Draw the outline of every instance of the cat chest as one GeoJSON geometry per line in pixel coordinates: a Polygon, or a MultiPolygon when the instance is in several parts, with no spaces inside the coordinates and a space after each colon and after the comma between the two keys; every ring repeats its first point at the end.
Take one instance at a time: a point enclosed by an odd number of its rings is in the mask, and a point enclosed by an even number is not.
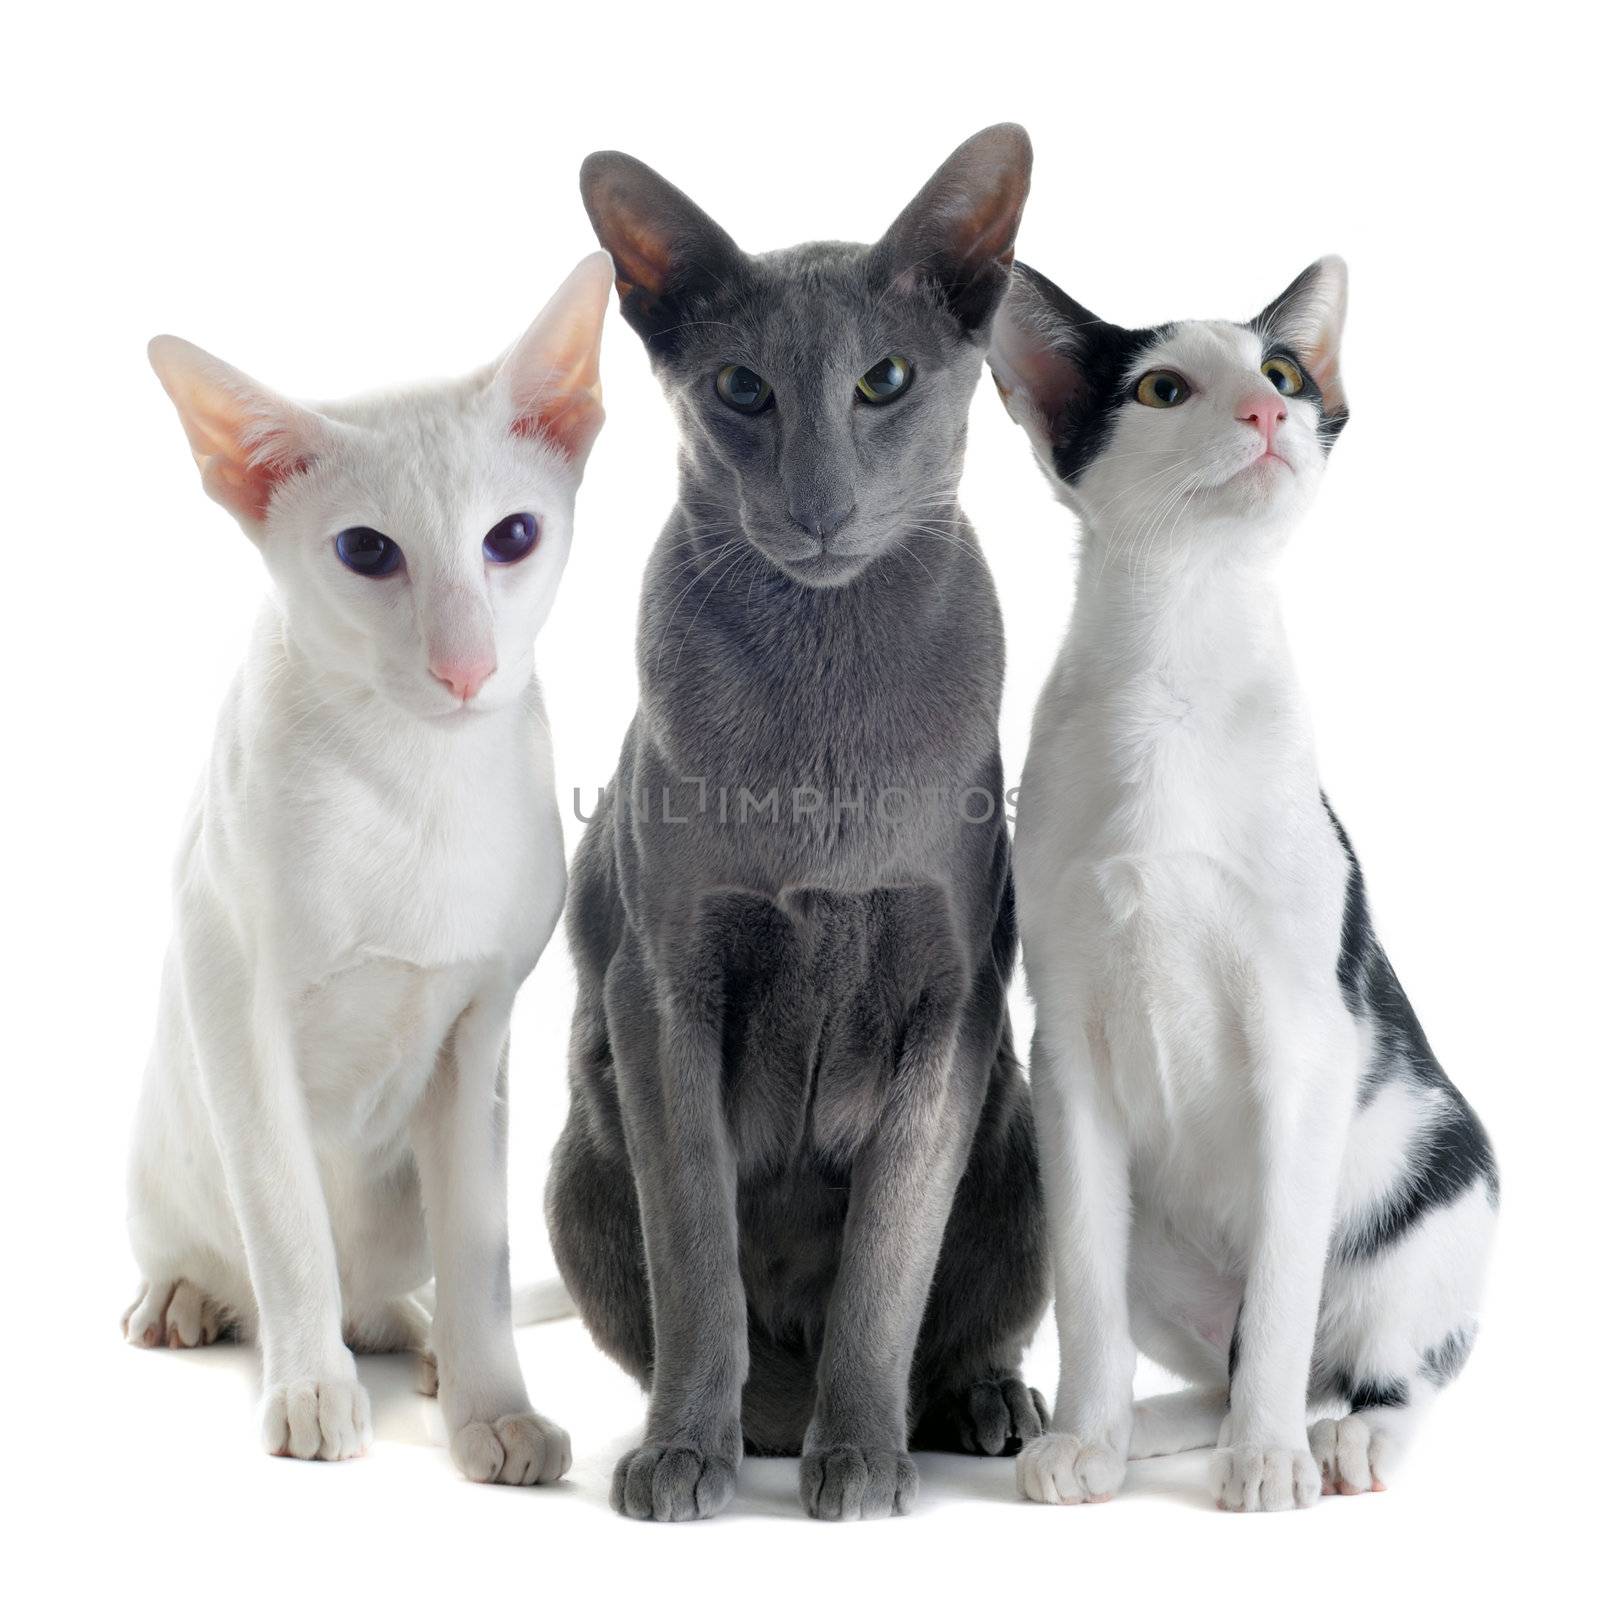
{"type": "Polygon", "coordinates": [[[1094,1074],[1145,1169],[1161,1174],[1159,1187],[1188,1195],[1199,1210],[1211,1214],[1211,1189],[1220,1179],[1225,1201],[1243,1164],[1252,1161],[1262,1105],[1280,1092],[1298,1094],[1333,1033],[1348,1025],[1336,988],[1338,925],[1330,906],[1284,871],[1265,874],[1257,861],[1190,851],[1077,858],[1061,871],[1045,904],[1038,895],[1022,895],[1024,943],[1043,1017],[1071,1054],[1071,1070],[1094,1074]]]}
{"type": "Polygon", "coordinates": [[[317,1139],[339,1147],[378,1149],[405,1137],[409,1121],[434,1071],[447,1036],[484,982],[484,973],[471,967],[431,970],[385,956],[370,954],[304,988],[294,1012],[295,1057],[317,1139]]]}
{"type": "Polygon", "coordinates": [[[285,872],[285,919],[300,949],[319,953],[312,958],[320,967],[342,967],[353,952],[376,951],[425,971],[476,962],[504,962],[524,972],[530,968],[557,915],[566,880],[559,828],[553,817],[521,817],[508,827],[501,818],[465,811],[442,820],[373,816],[354,834],[328,830],[307,833],[293,842],[285,872]]]}
{"type": "Polygon", "coordinates": [[[811,890],[768,901],[753,896],[723,897],[706,906],[703,946],[718,972],[726,1111],[743,1171],[770,1171],[819,1160],[843,1171],[878,1127],[891,1086],[902,1072],[937,1077],[949,1071],[956,1025],[968,979],[945,896],[936,889],[907,888],[856,894],[811,890]]]}
{"type": "Polygon", "coordinates": [[[1022,880],[1018,892],[1025,952],[1042,1022],[1059,1037],[1076,1070],[1096,1073],[1127,1127],[1143,1135],[1213,1118],[1219,1106],[1232,1105],[1248,1076],[1248,1043],[1262,1000],[1264,963],[1270,963],[1272,912],[1237,873],[1205,855],[1122,855],[1071,859],[1047,885],[1022,880]]]}

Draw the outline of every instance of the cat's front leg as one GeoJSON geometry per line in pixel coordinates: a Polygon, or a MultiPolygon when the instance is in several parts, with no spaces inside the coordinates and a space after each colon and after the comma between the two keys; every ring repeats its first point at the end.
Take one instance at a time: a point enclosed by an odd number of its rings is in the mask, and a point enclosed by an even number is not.
{"type": "Polygon", "coordinates": [[[1068,1505],[1109,1500],[1124,1480],[1133,1420],[1132,1390],[1136,1353],[1130,1330],[1127,1283],[1131,1201],[1127,1147],[1120,1121],[1104,1102],[1104,1089],[1077,1021],[1056,1030],[1041,1020],[1031,1076],[1053,1268],[1060,1357],[1058,1390],[1050,1431],[1025,1445],[1016,1465],[1019,1491],[1033,1501],[1068,1505]]]}
{"type": "Polygon", "coordinates": [[[743,1455],[742,1393],[749,1366],[747,1308],[738,1252],[737,1167],[723,1105],[721,1036],[713,1001],[692,981],[674,996],[630,938],[614,958],[607,978],[606,1011],[616,1057],[619,1094],[638,1193],[650,1292],[654,1354],[645,1438],[616,1464],[611,1491],[612,1509],[635,1520],[682,1521],[711,1517],[731,1501],[743,1455]]]}
{"type": "Polygon", "coordinates": [[[260,1434],[268,1452],[307,1459],[339,1460],[362,1454],[371,1442],[371,1406],[341,1332],[341,1293],[333,1234],[294,1054],[288,1010],[265,962],[248,958],[221,909],[193,901],[180,908],[180,947],[186,998],[198,1068],[258,1310],[263,1373],[260,1434]]]}
{"type": "Polygon", "coordinates": [[[570,1443],[564,1430],[531,1408],[514,1344],[509,1271],[505,1078],[510,1012],[516,986],[509,983],[479,996],[456,1021],[411,1129],[436,1280],[436,1303],[432,1333],[439,1399],[456,1465],[472,1481],[528,1485],[556,1481],[570,1468],[570,1443]]]}
{"type": "Polygon", "coordinates": [[[1305,1408],[1338,1176],[1355,1080],[1353,1045],[1344,1048],[1337,1024],[1325,1030],[1312,1015],[1295,1031],[1284,1026],[1252,1059],[1254,1172],[1245,1287],[1230,1352],[1229,1409],[1211,1465],[1210,1482],[1219,1508],[1235,1511],[1280,1510],[1309,1507],[1321,1497],[1322,1473],[1308,1446],[1305,1408]]]}
{"type": "Polygon", "coordinates": [[[912,1019],[878,1131],[854,1165],[838,1275],[831,1299],[818,1374],[816,1406],[805,1436],[799,1493],[809,1515],[828,1522],[870,1519],[910,1512],[918,1496],[918,1474],[907,1449],[907,1398],[912,1359],[938,1256],[975,1124],[982,1090],[981,1049],[968,1049],[960,1059],[941,1005],[926,998],[912,1019]]]}

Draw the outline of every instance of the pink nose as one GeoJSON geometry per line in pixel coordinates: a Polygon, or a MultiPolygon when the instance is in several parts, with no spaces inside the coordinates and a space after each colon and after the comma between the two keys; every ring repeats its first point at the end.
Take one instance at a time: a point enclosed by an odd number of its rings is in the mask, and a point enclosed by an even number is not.
{"type": "Polygon", "coordinates": [[[430,663],[430,674],[464,703],[474,698],[484,683],[496,671],[496,662],[492,659],[463,659],[430,663]]]}
{"type": "Polygon", "coordinates": [[[1276,429],[1286,421],[1287,415],[1286,407],[1281,397],[1275,393],[1270,395],[1259,395],[1248,397],[1240,403],[1235,414],[1237,419],[1258,429],[1270,450],[1276,429]]]}

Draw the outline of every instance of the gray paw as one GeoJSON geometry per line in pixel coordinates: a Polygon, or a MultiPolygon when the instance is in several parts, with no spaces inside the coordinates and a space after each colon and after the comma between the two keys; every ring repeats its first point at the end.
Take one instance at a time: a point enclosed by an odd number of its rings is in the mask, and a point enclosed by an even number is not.
{"type": "Polygon", "coordinates": [[[711,1517],[728,1505],[736,1484],[737,1462],[692,1447],[648,1442],[622,1456],[615,1469],[610,1497],[613,1510],[636,1520],[685,1521],[711,1517]]]}
{"type": "Polygon", "coordinates": [[[1029,1442],[1042,1436],[1048,1427],[1048,1412],[1041,1395],[1014,1376],[978,1380],[962,1393],[948,1395],[931,1407],[918,1432],[917,1445],[991,1456],[1015,1456],[1029,1442]]]}
{"type": "Polygon", "coordinates": [[[817,1449],[803,1456],[801,1464],[801,1500],[809,1516],[826,1521],[850,1521],[885,1517],[909,1512],[915,1504],[919,1478],[909,1454],[893,1449],[863,1449],[845,1444],[817,1449]]]}

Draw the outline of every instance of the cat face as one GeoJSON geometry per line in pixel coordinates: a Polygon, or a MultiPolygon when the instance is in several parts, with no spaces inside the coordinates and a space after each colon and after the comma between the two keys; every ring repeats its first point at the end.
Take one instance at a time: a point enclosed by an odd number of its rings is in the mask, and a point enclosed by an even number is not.
{"type": "Polygon", "coordinates": [[[1343,262],[1331,257],[1315,263],[1251,323],[1183,322],[1145,330],[1127,330],[1095,318],[1039,274],[1019,265],[997,324],[989,359],[1009,411],[1026,429],[1041,462],[1062,495],[1098,533],[1133,545],[1200,537],[1268,540],[1291,525],[1313,498],[1329,450],[1348,417],[1338,358],[1346,301],[1346,274],[1343,262]]]}
{"type": "Polygon", "coordinates": [[[850,582],[884,551],[939,515],[954,493],[968,410],[992,316],[1005,288],[1032,159],[1023,130],[1004,124],[977,135],[957,150],[876,245],[811,244],[759,256],[747,256],[703,211],[645,165],[613,151],[590,156],[581,173],[582,194],[598,235],[617,263],[617,286],[624,315],[640,334],[680,422],[690,515],[732,539],[747,541],[798,584],[824,588],[850,582]]]}
{"type": "Polygon", "coordinates": [[[602,421],[597,354],[612,276],[608,258],[599,253],[581,262],[518,344],[495,366],[459,382],[314,408],[286,400],[194,346],[166,335],[151,342],[151,361],[179,412],[208,493],[227,508],[261,550],[277,587],[289,636],[318,672],[345,693],[365,691],[417,717],[458,726],[518,700],[532,675],[534,640],[550,608],[570,544],[574,500],[587,456],[602,421]]]}

